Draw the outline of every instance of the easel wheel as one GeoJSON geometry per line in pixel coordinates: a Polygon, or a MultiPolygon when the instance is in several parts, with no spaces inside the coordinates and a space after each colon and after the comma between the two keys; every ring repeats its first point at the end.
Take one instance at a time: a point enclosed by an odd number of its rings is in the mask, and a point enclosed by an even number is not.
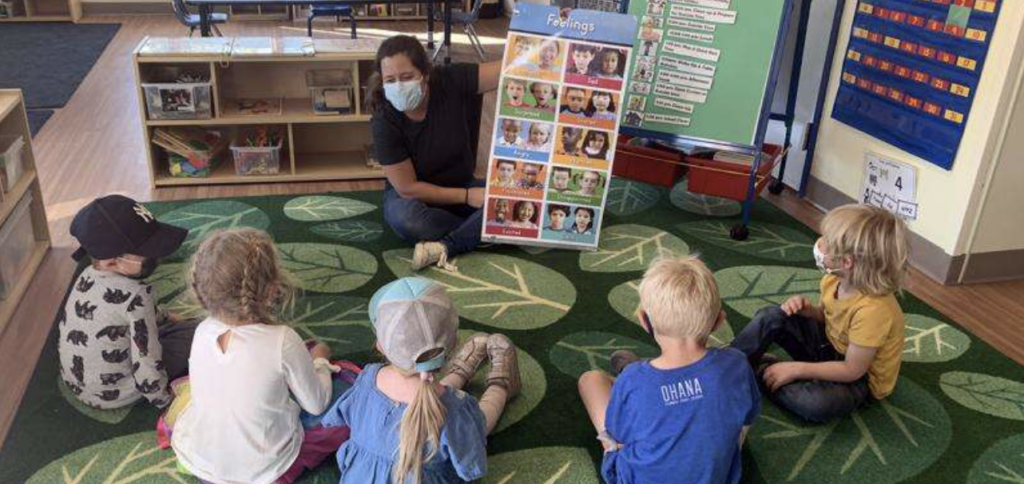
{"type": "Polygon", "coordinates": [[[774,180],[769,186],[769,192],[773,195],[778,195],[782,193],[784,189],[784,185],[781,180],[774,180]]]}
{"type": "Polygon", "coordinates": [[[730,231],[730,235],[731,239],[738,241],[745,241],[749,235],[749,231],[746,225],[741,224],[737,224],[732,227],[730,231]]]}

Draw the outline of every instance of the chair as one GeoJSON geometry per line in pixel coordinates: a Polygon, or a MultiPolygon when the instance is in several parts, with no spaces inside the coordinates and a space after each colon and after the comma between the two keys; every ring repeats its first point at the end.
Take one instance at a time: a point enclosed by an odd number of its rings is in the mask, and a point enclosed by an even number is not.
{"type": "Polygon", "coordinates": [[[309,37],[313,37],[313,31],[312,27],[313,21],[316,17],[321,17],[332,16],[336,18],[336,22],[340,22],[341,16],[347,16],[351,25],[351,39],[357,39],[357,28],[355,16],[355,9],[348,3],[338,2],[340,3],[320,4],[314,4],[310,6],[307,18],[307,33],[309,37]]]}
{"type": "MultiPolygon", "coordinates": [[[[480,11],[485,0],[474,0],[473,6],[470,12],[452,11],[451,15],[452,25],[462,25],[467,36],[471,44],[476,51],[481,61],[486,61],[484,50],[481,42],[477,34],[473,25],[479,18],[480,11]]],[[[435,18],[443,22],[443,7],[435,10],[435,18]]],[[[438,54],[442,51],[443,43],[434,53],[433,60],[436,62],[438,54]]],[[[445,2],[451,0],[441,0],[445,2]]]]}
{"type": "MultiPolygon", "coordinates": [[[[172,6],[176,17],[184,26],[189,27],[189,37],[191,37],[196,29],[201,27],[201,20],[200,15],[189,13],[188,9],[183,0],[172,0],[172,6]]],[[[217,25],[226,23],[228,20],[228,15],[224,13],[212,13],[209,20],[211,29],[215,32],[218,37],[222,35],[217,25]]]]}

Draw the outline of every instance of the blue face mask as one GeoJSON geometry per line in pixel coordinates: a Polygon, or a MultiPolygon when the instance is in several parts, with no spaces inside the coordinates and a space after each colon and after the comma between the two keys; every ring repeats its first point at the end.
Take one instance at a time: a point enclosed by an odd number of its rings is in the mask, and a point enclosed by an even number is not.
{"type": "Polygon", "coordinates": [[[384,84],[384,89],[385,97],[398,111],[403,112],[414,110],[421,104],[424,94],[421,79],[407,81],[390,83],[384,84]]]}

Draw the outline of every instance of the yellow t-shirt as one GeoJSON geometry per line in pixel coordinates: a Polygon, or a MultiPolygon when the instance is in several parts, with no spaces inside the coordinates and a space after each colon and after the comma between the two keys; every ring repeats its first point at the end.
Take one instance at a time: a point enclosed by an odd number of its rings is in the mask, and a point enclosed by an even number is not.
{"type": "Polygon", "coordinates": [[[845,355],[850,343],[863,347],[878,349],[875,357],[868,370],[868,381],[872,395],[878,400],[891,394],[895,387],[901,363],[901,358],[904,348],[904,315],[894,295],[870,296],[859,293],[847,299],[838,300],[836,296],[841,280],[833,275],[826,275],[821,282],[821,297],[826,323],[826,331],[828,339],[838,352],[845,355]]]}

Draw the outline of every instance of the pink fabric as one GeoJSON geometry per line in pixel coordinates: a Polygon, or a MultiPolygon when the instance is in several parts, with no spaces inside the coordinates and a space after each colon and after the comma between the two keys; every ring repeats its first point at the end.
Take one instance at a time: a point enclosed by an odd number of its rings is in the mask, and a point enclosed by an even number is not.
{"type": "Polygon", "coordinates": [[[299,454],[292,466],[277,480],[275,484],[292,484],[308,469],[313,469],[320,465],[326,458],[334,454],[349,437],[350,433],[349,427],[335,427],[327,428],[319,427],[311,430],[306,430],[299,454]]]}

